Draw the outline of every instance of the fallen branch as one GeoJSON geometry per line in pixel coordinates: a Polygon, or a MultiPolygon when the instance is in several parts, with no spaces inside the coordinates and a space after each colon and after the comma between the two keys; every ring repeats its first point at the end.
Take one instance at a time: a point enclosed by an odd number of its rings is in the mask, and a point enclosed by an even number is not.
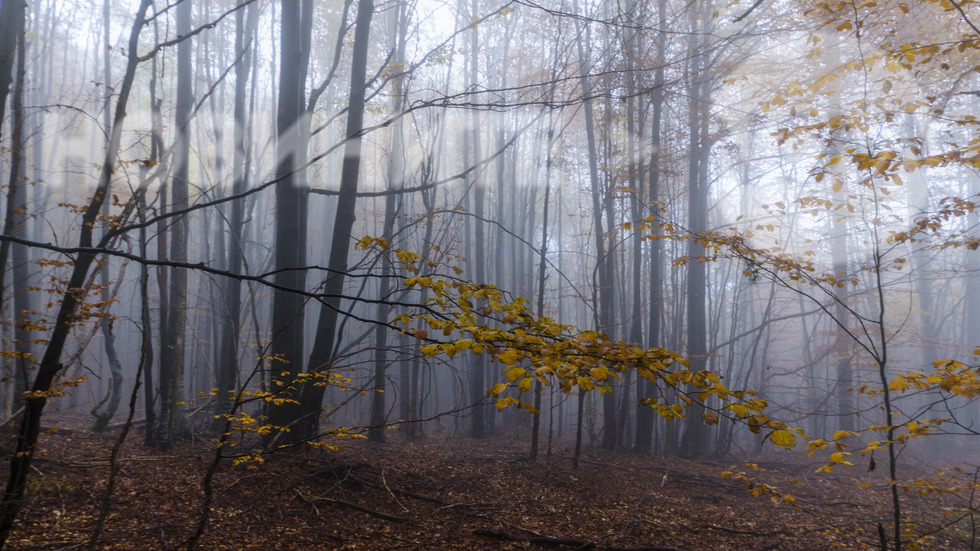
{"type": "Polygon", "coordinates": [[[346,507],[369,514],[376,517],[393,522],[406,522],[410,523],[415,522],[415,519],[407,517],[392,515],[353,503],[342,500],[327,498],[321,498],[317,501],[346,507]]]}
{"type": "Polygon", "coordinates": [[[739,535],[747,535],[763,537],[768,537],[776,535],[789,535],[791,534],[784,529],[780,529],[766,532],[754,530],[744,530],[706,524],[703,524],[691,529],[695,531],[703,529],[708,529],[739,535]]]}
{"type": "Polygon", "coordinates": [[[501,531],[485,529],[479,529],[473,533],[477,535],[512,541],[517,541],[540,545],[565,546],[576,546],[577,549],[586,550],[592,549],[606,551],[686,551],[686,550],[670,546],[620,546],[604,544],[599,544],[593,541],[577,539],[542,536],[521,536],[501,531]]]}
{"type": "Polygon", "coordinates": [[[413,523],[417,521],[412,518],[388,514],[368,507],[342,500],[330,498],[313,498],[305,495],[297,489],[293,489],[299,498],[313,507],[315,511],[319,514],[316,504],[326,504],[337,505],[353,509],[370,515],[379,518],[393,522],[406,523],[413,523]]]}
{"type": "MultiPolygon", "coordinates": [[[[388,490],[403,496],[418,500],[430,502],[445,507],[452,506],[447,502],[439,498],[423,495],[407,490],[401,489],[396,487],[388,490]]],[[[385,486],[358,476],[349,473],[346,477],[353,481],[363,485],[379,489],[388,489],[386,485],[385,486]]]]}

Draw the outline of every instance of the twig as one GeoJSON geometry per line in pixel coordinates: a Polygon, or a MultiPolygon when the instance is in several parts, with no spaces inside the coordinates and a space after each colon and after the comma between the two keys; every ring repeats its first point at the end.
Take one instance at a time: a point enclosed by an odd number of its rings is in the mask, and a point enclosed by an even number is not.
{"type": "Polygon", "coordinates": [[[753,12],[754,10],[762,4],[764,0],[757,0],[748,10],[741,15],[732,20],[735,23],[740,22],[753,12]]]}
{"type": "Polygon", "coordinates": [[[412,518],[392,515],[353,503],[342,500],[329,498],[320,498],[320,501],[331,504],[343,506],[363,512],[382,519],[394,522],[400,522],[413,523],[417,521],[412,518]]]}
{"type": "Polygon", "coordinates": [[[783,529],[767,532],[752,530],[742,530],[706,524],[702,524],[693,529],[695,530],[702,529],[709,529],[739,535],[762,536],[785,535],[790,535],[787,531],[783,529]]]}
{"type": "Polygon", "coordinates": [[[388,486],[384,474],[384,469],[381,472],[381,481],[384,487],[388,492],[397,504],[405,511],[409,511],[409,509],[405,507],[402,503],[400,503],[395,495],[392,491],[388,486]]]}
{"type": "Polygon", "coordinates": [[[415,523],[416,519],[394,515],[375,510],[368,507],[342,500],[330,498],[314,498],[303,495],[301,491],[294,488],[294,492],[304,501],[314,507],[319,516],[319,512],[316,508],[316,503],[325,503],[334,505],[338,505],[366,513],[372,516],[393,522],[415,523]]]}

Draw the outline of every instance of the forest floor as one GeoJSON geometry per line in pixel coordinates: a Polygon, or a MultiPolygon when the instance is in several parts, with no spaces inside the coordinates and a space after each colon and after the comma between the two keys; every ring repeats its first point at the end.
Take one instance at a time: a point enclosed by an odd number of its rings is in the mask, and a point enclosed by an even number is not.
{"type": "MultiPolygon", "coordinates": [[[[211,522],[198,548],[209,550],[451,549],[602,550],[659,550],[712,551],[859,549],[864,544],[877,546],[877,521],[887,525],[889,498],[882,459],[873,474],[865,466],[839,467],[831,474],[814,474],[821,462],[799,460],[800,454],[772,454],[755,458],[759,471],[740,460],[685,461],[587,450],[578,469],[572,469],[571,448],[563,444],[534,462],[527,460],[527,440],[510,433],[479,441],[460,437],[430,436],[410,443],[391,432],[393,443],[376,446],[361,440],[343,441],[341,450],[294,450],[269,456],[264,462],[239,465],[223,463],[215,479],[215,498],[211,522]],[[744,472],[796,498],[793,504],[750,495],[745,482],[719,476],[724,471],[744,472]]],[[[167,454],[142,447],[142,436],[134,431],[120,453],[120,472],[110,514],[97,548],[127,550],[180,549],[195,530],[202,502],[201,479],[214,454],[213,441],[184,442],[167,454]]],[[[95,435],[69,418],[52,417],[45,424],[59,430],[43,435],[20,519],[11,536],[10,548],[46,550],[85,549],[107,481],[109,451],[119,431],[95,435]]],[[[961,495],[933,494],[926,497],[903,497],[909,515],[923,532],[946,521],[943,513],[964,505],[961,495]]],[[[969,549],[969,519],[936,532],[922,549],[969,549]]]]}

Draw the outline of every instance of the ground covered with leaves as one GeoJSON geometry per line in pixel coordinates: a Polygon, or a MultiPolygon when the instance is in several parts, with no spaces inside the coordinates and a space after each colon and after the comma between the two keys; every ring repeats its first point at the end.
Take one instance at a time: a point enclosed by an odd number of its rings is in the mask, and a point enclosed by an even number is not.
{"type": "MultiPolygon", "coordinates": [[[[854,549],[877,543],[877,522],[888,519],[888,494],[883,473],[858,466],[817,475],[821,462],[798,459],[799,454],[779,453],[749,460],[719,459],[694,462],[589,450],[578,469],[572,469],[571,448],[561,444],[535,462],[528,461],[525,433],[513,432],[478,441],[456,436],[431,436],[407,443],[396,432],[385,446],[350,440],[340,451],[293,450],[268,456],[264,462],[238,465],[223,463],[216,476],[213,514],[199,548],[211,550],[428,549],[626,550],[791,550],[854,549]],[[754,498],[746,480],[720,476],[724,472],[743,473],[777,492],[754,498]]],[[[214,454],[213,441],[186,442],[165,455],[143,447],[137,433],[121,449],[121,473],[99,549],[182,549],[196,527],[202,504],[201,479],[214,454]]],[[[44,434],[21,517],[9,543],[13,549],[83,550],[98,514],[109,471],[109,451],[118,433],[94,434],[63,419],[57,432],[44,434]]],[[[937,529],[924,549],[970,548],[970,519],[948,526],[962,496],[941,493],[905,499],[919,530],[937,529]]]]}

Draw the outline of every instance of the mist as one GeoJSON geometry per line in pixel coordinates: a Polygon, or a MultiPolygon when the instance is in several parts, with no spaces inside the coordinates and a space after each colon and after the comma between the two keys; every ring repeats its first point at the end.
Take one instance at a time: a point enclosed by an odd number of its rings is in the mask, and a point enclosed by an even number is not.
{"type": "Polygon", "coordinates": [[[0,548],[395,548],[812,549],[975,549],[980,330],[978,59],[980,13],[972,2],[724,2],[211,0],[68,2],[5,0],[0,4],[0,207],[0,408],[7,482],[0,504],[0,548]],[[160,519],[120,519],[129,491],[178,508],[155,540],[140,534],[160,519]],[[610,521],[501,520],[579,507],[593,520],[623,502],[610,521]],[[487,488],[537,486],[534,505],[503,496],[476,514],[487,488]],[[747,528],[734,516],[701,522],[699,510],[716,505],[772,519],[747,528]],[[249,491],[291,481],[273,496],[236,494],[234,477],[269,476],[249,491]],[[134,482],[181,478],[187,495],[157,495],[134,482]],[[641,504],[677,500],[672,527],[641,504]],[[294,525],[314,518],[332,525],[330,537],[294,525]],[[293,538],[253,535],[258,518],[293,538]],[[442,515],[456,505],[466,511],[453,532],[442,515]],[[145,459],[174,470],[131,473],[145,459]],[[563,502],[563,487],[593,488],[563,502]],[[78,477],[67,467],[92,464],[93,473],[78,477]]]}

